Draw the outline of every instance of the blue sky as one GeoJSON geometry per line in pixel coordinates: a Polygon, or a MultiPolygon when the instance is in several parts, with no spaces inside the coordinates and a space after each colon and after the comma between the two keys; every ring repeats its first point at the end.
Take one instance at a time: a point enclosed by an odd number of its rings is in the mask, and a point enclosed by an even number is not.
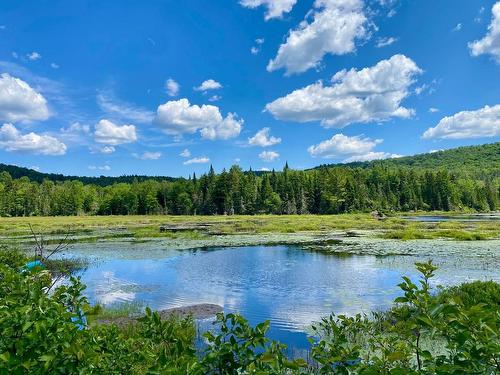
{"type": "Polygon", "coordinates": [[[236,163],[245,169],[281,169],[286,160],[292,168],[305,168],[324,163],[387,158],[500,140],[500,2],[488,0],[319,0],[131,1],[68,1],[3,0],[0,9],[0,162],[30,167],[46,172],[82,175],[108,175],[139,174],[180,176],[207,171],[210,163],[219,171],[236,163]]]}

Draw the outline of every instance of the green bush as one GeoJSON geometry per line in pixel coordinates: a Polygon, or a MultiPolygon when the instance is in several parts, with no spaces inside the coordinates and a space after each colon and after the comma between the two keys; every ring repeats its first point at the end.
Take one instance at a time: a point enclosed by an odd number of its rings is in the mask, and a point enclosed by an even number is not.
{"type": "Polygon", "coordinates": [[[444,289],[436,296],[437,302],[441,303],[450,302],[454,299],[465,306],[469,308],[475,305],[480,304],[492,305],[493,306],[500,310],[500,284],[492,281],[473,281],[475,282],[465,283],[458,286],[449,287],[444,289]]]}

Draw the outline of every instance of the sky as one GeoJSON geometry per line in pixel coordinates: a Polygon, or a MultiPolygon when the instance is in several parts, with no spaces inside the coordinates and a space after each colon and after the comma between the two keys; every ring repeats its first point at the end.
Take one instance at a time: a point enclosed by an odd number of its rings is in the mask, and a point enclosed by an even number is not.
{"type": "Polygon", "coordinates": [[[96,176],[129,174],[177,176],[205,173],[211,164],[218,172],[235,164],[256,170],[281,169],[286,161],[291,168],[303,169],[322,164],[389,158],[500,141],[500,0],[254,0],[169,1],[98,0],[3,0],[0,4],[0,162],[33,168],[43,172],[96,176]]]}

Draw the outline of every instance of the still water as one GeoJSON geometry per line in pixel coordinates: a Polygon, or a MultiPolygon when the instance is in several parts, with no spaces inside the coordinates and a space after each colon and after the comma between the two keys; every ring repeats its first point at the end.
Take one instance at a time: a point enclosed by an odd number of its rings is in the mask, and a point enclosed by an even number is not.
{"type": "MultiPolygon", "coordinates": [[[[173,250],[149,243],[137,244],[121,242],[89,245],[81,244],[72,249],[69,255],[92,258],[89,267],[81,273],[82,279],[87,286],[86,292],[91,302],[109,305],[126,302],[134,302],[156,309],[163,309],[201,303],[213,303],[223,306],[225,312],[240,312],[253,324],[269,319],[271,323],[270,336],[281,341],[298,350],[308,347],[307,333],[311,324],[331,312],[351,314],[386,308],[399,293],[397,286],[403,274],[416,278],[413,263],[427,259],[424,253],[414,250],[418,242],[399,242],[398,246],[412,246],[407,255],[393,255],[325,254],[295,246],[271,246],[216,248],[201,250],[173,250]]],[[[450,256],[444,247],[436,260],[441,267],[434,282],[447,285],[474,279],[500,279],[498,246],[470,250],[464,250],[463,257],[450,256]],[[481,252],[490,256],[489,260],[474,256],[481,252]]],[[[422,242],[422,246],[436,250],[439,245],[422,242]]],[[[449,242],[442,242],[443,246],[454,246],[449,242]]],[[[376,246],[384,246],[384,242],[378,241],[376,246]]]]}

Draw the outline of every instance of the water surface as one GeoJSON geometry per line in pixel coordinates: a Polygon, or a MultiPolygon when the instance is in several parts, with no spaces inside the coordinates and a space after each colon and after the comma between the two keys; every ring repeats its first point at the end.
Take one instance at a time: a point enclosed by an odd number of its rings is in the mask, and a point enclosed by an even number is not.
{"type": "Polygon", "coordinates": [[[221,248],[198,250],[177,250],[169,248],[168,242],[156,241],[140,243],[114,241],[96,244],[76,244],[66,256],[84,256],[92,259],[89,267],[80,275],[87,286],[86,292],[91,302],[108,305],[125,302],[136,302],[155,309],[162,309],[200,303],[214,303],[223,306],[225,312],[240,312],[254,324],[267,319],[271,321],[270,336],[300,350],[308,347],[306,336],[311,323],[332,312],[349,314],[385,309],[399,293],[397,286],[403,274],[416,278],[413,262],[427,260],[431,255],[440,268],[434,283],[449,285],[475,279],[499,279],[500,241],[486,241],[470,243],[450,241],[397,241],[356,238],[327,246],[331,250],[338,250],[339,254],[324,254],[321,248],[293,246],[256,246],[221,248]]]}

